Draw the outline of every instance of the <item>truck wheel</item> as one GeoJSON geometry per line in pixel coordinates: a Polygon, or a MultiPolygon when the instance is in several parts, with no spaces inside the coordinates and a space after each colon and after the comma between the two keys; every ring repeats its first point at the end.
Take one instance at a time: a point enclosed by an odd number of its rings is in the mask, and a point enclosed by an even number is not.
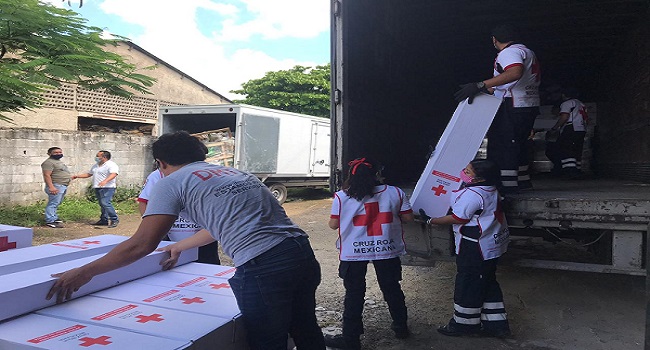
{"type": "Polygon", "coordinates": [[[283,184],[279,183],[273,183],[268,185],[269,189],[273,195],[278,201],[281,205],[282,204],[286,201],[287,197],[287,190],[286,188],[283,184]]]}

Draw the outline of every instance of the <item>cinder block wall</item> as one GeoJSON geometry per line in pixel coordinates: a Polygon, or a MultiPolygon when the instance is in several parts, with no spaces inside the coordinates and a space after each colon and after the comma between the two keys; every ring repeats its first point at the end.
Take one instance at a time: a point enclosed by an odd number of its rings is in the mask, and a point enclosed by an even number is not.
{"type": "MultiPolygon", "coordinates": [[[[138,136],[108,133],[16,128],[0,128],[0,177],[0,205],[16,205],[32,204],[39,200],[46,200],[47,196],[44,192],[44,184],[40,165],[47,157],[47,149],[54,146],[62,148],[64,155],[62,159],[73,174],[87,172],[94,163],[94,158],[98,150],[111,151],[112,159],[121,168],[117,181],[118,187],[141,186],[148,173],[152,170],[153,160],[151,153],[151,145],[154,139],[150,136],[138,136]]],[[[92,178],[73,180],[67,195],[82,195],[92,178]]]]}

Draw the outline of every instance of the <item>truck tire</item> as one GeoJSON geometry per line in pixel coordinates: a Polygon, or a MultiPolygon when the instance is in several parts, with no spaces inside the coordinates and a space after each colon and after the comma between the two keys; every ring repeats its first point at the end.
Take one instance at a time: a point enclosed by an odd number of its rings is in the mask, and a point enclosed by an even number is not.
{"type": "Polygon", "coordinates": [[[281,205],[282,204],[286,201],[287,197],[287,190],[286,188],[283,184],[279,183],[272,183],[267,185],[269,189],[273,195],[278,201],[281,205]]]}

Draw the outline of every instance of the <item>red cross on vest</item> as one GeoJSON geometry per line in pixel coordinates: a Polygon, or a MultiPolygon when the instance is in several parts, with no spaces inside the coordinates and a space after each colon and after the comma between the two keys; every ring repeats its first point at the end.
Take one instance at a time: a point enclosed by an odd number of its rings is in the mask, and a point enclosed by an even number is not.
{"type": "Polygon", "coordinates": [[[1,236],[0,239],[0,252],[9,250],[10,249],[15,249],[16,247],[16,242],[9,242],[9,240],[8,236],[1,236]]]}
{"type": "Polygon", "coordinates": [[[432,189],[430,190],[434,191],[436,196],[439,196],[443,194],[446,194],[447,192],[448,191],[444,190],[444,186],[442,185],[440,185],[436,187],[432,187],[432,189]]]}
{"type": "Polygon", "coordinates": [[[387,223],[391,223],[393,220],[393,214],[390,212],[379,212],[379,202],[373,202],[364,204],[366,214],[353,217],[353,226],[367,226],[367,236],[380,236],[383,234],[381,225],[387,223]]]}
{"type": "Polygon", "coordinates": [[[92,241],[84,241],[81,243],[86,244],[100,244],[100,241],[96,240],[92,241]]]}
{"type": "Polygon", "coordinates": [[[213,289],[230,288],[230,287],[228,283],[221,283],[219,284],[210,284],[209,286],[213,289]]]}
{"type": "Polygon", "coordinates": [[[78,344],[80,345],[78,346],[88,347],[94,345],[108,345],[112,343],[112,342],[107,340],[111,338],[108,336],[101,336],[97,338],[86,337],[78,339],[83,343],[78,344]]]}
{"type": "Polygon", "coordinates": [[[151,321],[159,322],[164,320],[161,316],[163,315],[159,314],[156,314],[158,313],[147,316],[143,315],[137,315],[136,318],[140,319],[136,322],[142,323],[145,323],[151,321]]]}
{"type": "Polygon", "coordinates": [[[205,302],[202,298],[198,297],[195,297],[193,298],[183,298],[179,299],[182,300],[183,304],[203,303],[205,303],[205,302]]]}

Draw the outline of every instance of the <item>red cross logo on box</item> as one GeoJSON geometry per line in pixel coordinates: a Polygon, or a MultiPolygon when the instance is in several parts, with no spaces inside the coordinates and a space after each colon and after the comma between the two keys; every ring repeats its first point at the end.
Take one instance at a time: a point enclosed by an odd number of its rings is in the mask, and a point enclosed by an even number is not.
{"type": "Polygon", "coordinates": [[[230,288],[230,287],[228,283],[221,283],[219,284],[210,284],[209,286],[213,289],[230,288]]]}
{"type": "Polygon", "coordinates": [[[136,322],[142,323],[145,323],[151,321],[160,322],[164,320],[161,316],[163,315],[159,314],[156,314],[158,313],[147,316],[143,315],[137,315],[136,318],[140,319],[136,322]]]}
{"type": "Polygon", "coordinates": [[[83,342],[79,344],[79,346],[88,347],[94,345],[108,345],[112,343],[112,342],[107,340],[111,338],[108,336],[101,336],[97,338],[86,337],[78,339],[83,342]]]}
{"type": "Polygon", "coordinates": [[[9,240],[8,236],[1,236],[0,239],[0,252],[9,250],[10,249],[15,249],[16,247],[16,242],[9,242],[9,240]]]}
{"type": "Polygon", "coordinates": [[[183,304],[203,303],[205,303],[205,302],[202,298],[198,297],[195,297],[193,298],[183,298],[179,299],[182,300],[183,304]]]}
{"type": "Polygon", "coordinates": [[[435,192],[433,193],[437,196],[440,196],[447,193],[447,190],[445,190],[443,185],[438,185],[440,186],[434,187],[433,186],[431,190],[435,192]]]}
{"type": "Polygon", "coordinates": [[[92,241],[83,241],[82,244],[100,244],[100,241],[96,240],[92,241]]]}
{"type": "Polygon", "coordinates": [[[383,232],[381,226],[382,224],[389,223],[393,222],[393,214],[390,212],[379,212],[379,202],[373,202],[364,204],[366,214],[353,217],[353,226],[367,226],[367,236],[382,236],[383,232]]]}

